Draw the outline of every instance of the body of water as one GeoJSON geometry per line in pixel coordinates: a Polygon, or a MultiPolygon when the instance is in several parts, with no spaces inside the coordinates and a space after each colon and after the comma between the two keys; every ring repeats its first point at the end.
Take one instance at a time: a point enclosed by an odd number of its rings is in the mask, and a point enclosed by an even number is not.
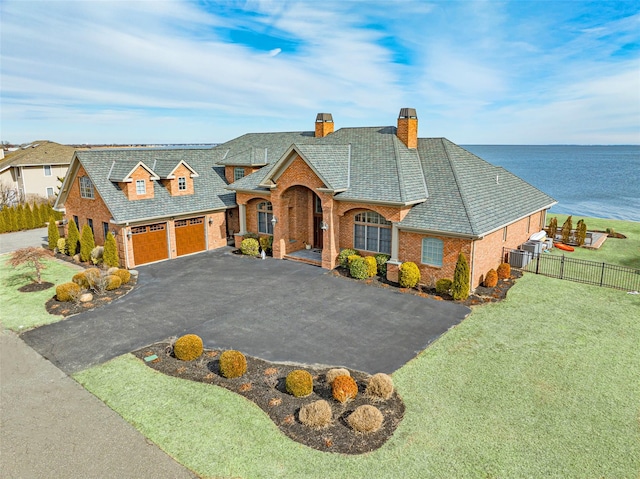
{"type": "Polygon", "coordinates": [[[574,146],[570,145],[546,146],[502,145],[465,145],[464,148],[492,164],[503,167],[554,198],[559,202],[552,208],[552,212],[577,216],[582,216],[640,221],[640,146],[574,146]]]}

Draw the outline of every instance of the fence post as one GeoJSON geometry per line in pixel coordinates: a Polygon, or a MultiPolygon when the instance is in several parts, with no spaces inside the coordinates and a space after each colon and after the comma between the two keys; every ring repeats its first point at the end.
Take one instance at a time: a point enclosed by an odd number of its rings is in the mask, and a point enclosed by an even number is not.
{"type": "Polygon", "coordinates": [[[560,278],[561,279],[563,279],[563,275],[564,265],[565,255],[563,254],[561,258],[560,278]]]}
{"type": "Polygon", "coordinates": [[[540,257],[542,255],[538,254],[536,256],[536,274],[539,274],[539,271],[540,257]]]}
{"type": "Polygon", "coordinates": [[[602,268],[600,284],[601,288],[603,286],[603,282],[605,269],[606,264],[604,261],[602,264],[602,268]]]}

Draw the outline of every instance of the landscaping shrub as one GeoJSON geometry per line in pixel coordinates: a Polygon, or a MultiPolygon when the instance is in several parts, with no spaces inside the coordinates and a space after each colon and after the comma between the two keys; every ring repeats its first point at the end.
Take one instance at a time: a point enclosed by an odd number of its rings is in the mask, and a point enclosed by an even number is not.
{"type": "Polygon", "coordinates": [[[335,379],[336,378],[340,376],[350,376],[350,374],[348,370],[343,368],[333,368],[328,371],[325,376],[325,382],[330,385],[332,385],[332,384],[335,379]]]}
{"type": "Polygon", "coordinates": [[[40,247],[26,247],[14,251],[11,255],[9,262],[13,267],[26,266],[32,268],[35,274],[37,283],[42,284],[41,273],[47,267],[44,261],[47,257],[53,256],[53,253],[47,249],[40,247]]]}
{"type": "Polygon", "coordinates": [[[88,289],[90,286],[89,282],[86,276],[86,271],[82,271],[77,273],[72,277],[72,282],[85,289],[88,289]]]}
{"type": "Polygon", "coordinates": [[[368,277],[374,277],[377,273],[377,263],[375,257],[371,256],[366,256],[364,259],[366,267],[367,267],[367,273],[368,277]]]}
{"type": "Polygon", "coordinates": [[[226,378],[235,378],[240,377],[246,373],[247,367],[247,362],[245,357],[241,352],[233,350],[229,350],[223,352],[220,356],[219,365],[221,374],[226,378]]]}
{"type": "Polygon", "coordinates": [[[34,227],[34,221],[32,209],[28,203],[26,203],[24,207],[25,225],[25,229],[33,229],[34,227]]]}
{"type": "Polygon", "coordinates": [[[261,236],[259,240],[260,248],[267,253],[272,253],[273,236],[261,236]]]}
{"type": "Polygon", "coordinates": [[[470,273],[468,263],[465,255],[461,252],[458,257],[454,273],[454,277],[452,287],[452,296],[454,300],[465,300],[469,295],[470,285],[469,287],[470,273]]]}
{"type": "Polygon", "coordinates": [[[311,374],[305,370],[294,370],[287,375],[285,382],[286,390],[295,397],[304,397],[310,395],[313,391],[313,380],[311,374]]]}
{"type": "Polygon", "coordinates": [[[399,283],[401,287],[408,288],[412,288],[416,286],[419,282],[421,278],[420,275],[420,271],[418,267],[415,263],[411,262],[405,262],[400,266],[399,273],[399,283]]]}
{"type": "Polygon", "coordinates": [[[108,232],[105,241],[104,245],[103,258],[103,264],[109,267],[115,267],[119,266],[119,257],[117,249],[117,245],[114,237],[111,232],[108,232]]]}
{"type": "Polygon", "coordinates": [[[557,219],[558,218],[554,217],[550,219],[549,224],[546,231],[547,231],[547,236],[551,238],[553,240],[555,240],[555,236],[557,232],[557,219]]]}
{"type": "Polygon", "coordinates": [[[332,394],[333,398],[342,403],[348,400],[353,399],[357,396],[358,391],[358,387],[356,381],[352,377],[348,376],[339,376],[334,379],[332,386],[332,394]]]}
{"type": "Polygon", "coordinates": [[[58,241],[60,238],[58,228],[55,221],[52,215],[49,219],[48,232],[48,248],[53,251],[57,247],[58,241]]]}
{"type": "Polygon", "coordinates": [[[499,279],[506,279],[510,278],[511,274],[510,264],[509,263],[505,263],[503,262],[498,266],[497,270],[497,274],[499,279]]]}
{"type": "Polygon", "coordinates": [[[390,256],[386,254],[378,254],[374,256],[376,260],[378,273],[381,276],[386,276],[386,271],[387,267],[386,264],[388,260],[389,262],[390,256]]]}
{"type": "Polygon", "coordinates": [[[73,256],[77,253],[79,241],[80,239],[79,232],[75,223],[73,220],[68,223],[67,242],[67,253],[69,256],[73,256]]]}
{"type": "Polygon", "coordinates": [[[16,209],[16,220],[17,230],[20,231],[25,229],[25,223],[24,208],[22,204],[19,204],[16,209]]]}
{"type": "Polygon", "coordinates": [[[187,334],[177,339],[173,346],[173,351],[176,358],[185,361],[193,361],[202,355],[203,351],[203,342],[201,338],[194,334],[187,334]]]}
{"type": "Polygon", "coordinates": [[[84,271],[86,279],[87,279],[89,287],[93,287],[101,278],[102,276],[102,272],[97,268],[89,268],[84,271]]]}
{"type": "Polygon", "coordinates": [[[66,242],[65,238],[59,238],[57,242],[57,249],[59,253],[64,254],[66,253],[66,242]]]}
{"type": "Polygon", "coordinates": [[[318,400],[301,407],[299,413],[299,419],[301,423],[309,427],[316,428],[322,428],[327,426],[331,423],[332,417],[332,410],[330,404],[325,400],[318,400]]]}
{"type": "Polygon", "coordinates": [[[337,261],[340,265],[341,266],[346,268],[349,266],[348,261],[349,256],[355,255],[359,255],[357,251],[353,249],[347,248],[348,249],[344,249],[338,254],[337,261]]]}
{"type": "Polygon", "coordinates": [[[353,255],[349,257],[349,271],[352,278],[359,279],[364,279],[368,277],[368,268],[364,258],[360,256],[353,255]]]}
{"type": "Polygon", "coordinates": [[[435,288],[438,295],[449,294],[452,286],[452,280],[446,278],[442,278],[436,282],[435,288]]]}
{"type": "Polygon", "coordinates": [[[259,255],[259,244],[257,239],[251,238],[245,238],[241,243],[241,247],[240,247],[242,254],[246,255],[255,256],[259,255]]]}
{"type": "Polygon", "coordinates": [[[112,273],[114,275],[120,278],[123,285],[128,283],[130,281],[131,275],[129,271],[125,269],[118,269],[112,273]]]}
{"type": "Polygon", "coordinates": [[[247,232],[243,237],[243,239],[254,239],[258,240],[259,239],[259,235],[256,233],[251,232],[247,232]]]}
{"type": "Polygon", "coordinates": [[[496,286],[498,281],[498,277],[497,273],[494,269],[490,269],[487,273],[484,280],[484,286],[490,288],[492,288],[496,286]]]}
{"type": "Polygon", "coordinates": [[[107,277],[106,275],[105,288],[108,292],[109,291],[117,289],[122,285],[122,281],[119,276],[113,275],[108,275],[107,277]]]}
{"type": "Polygon", "coordinates": [[[97,265],[102,263],[103,261],[103,256],[104,248],[101,246],[96,246],[91,252],[90,257],[92,264],[97,265]]]}
{"type": "Polygon", "coordinates": [[[562,243],[569,243],[571,239],[572,221],[572,216],[568,216],[563,225],[561,231],[561,239],[562,243]]]}
{"type": "Polygon", "coordinates": [[[56,297],[58,301],[64,302],[68,302],[75,301],[81,292],[81,287],[74,282],[69,282],[56,286],[56,297]]]}
{"type": "Polygon", "coordinates": [[[82,232],[80,242],[80,255],[81,261],[86,262],[91,259],[91,253],[95,247],[95,242],[92,230],[87,223],[82,228],[82,232]]]}
{"type": "Polygon", "coordinates": [[[587,233],[587,226],[584,221],[585,220],[580,219],[577,224],[576,229],[575,236],[575,240],[578,246],[580,246],[584,245],[587,233]]]}
{"type": "Polygon", "coordinates": [[[364,433],[371,433],[379,430],[382,425],[384,419],[382,414],[378,408],[370,405],[362,405],[355,409],[354,412],[347,417],[347,423],[356,431],[364,433]]]}
{"type": "Polygon", "coordinates": [[[365,391],[368,396],[378,399],[385,400],[389,399],[392,395],[394,391],[394,387],[392,379],[389,375],[382,373],[377,373],[371,377],[365,391]]]}

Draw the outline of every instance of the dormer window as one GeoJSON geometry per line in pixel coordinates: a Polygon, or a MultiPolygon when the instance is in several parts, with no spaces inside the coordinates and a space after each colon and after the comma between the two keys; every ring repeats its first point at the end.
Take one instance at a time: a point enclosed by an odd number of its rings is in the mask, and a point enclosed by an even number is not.
{"type": "Polygon", "coordinates": [[[89,177],[85,176],[79,178],[80,192],[81,198],[94,199],[94,188],[92,183],[89,177]]]}
{"type": "Polygon", "coordinates": [[[136,194],[139,195],[145,195],[146,193],[146,184],[145,180],[141,179],[143,180],[136,180],[136,194]]]}
{"type": "Polygon", "coordinates": [[[187,188],[186,177],[178,177],[178,187],[179,191],[186,191],[187,188]]]}
{"type": "Polygon", "coordinates": [[[234,170],[234,181],[236,181],[244,177],[245,175],[245,171],[243,167],[235,167],[234,170]]]}

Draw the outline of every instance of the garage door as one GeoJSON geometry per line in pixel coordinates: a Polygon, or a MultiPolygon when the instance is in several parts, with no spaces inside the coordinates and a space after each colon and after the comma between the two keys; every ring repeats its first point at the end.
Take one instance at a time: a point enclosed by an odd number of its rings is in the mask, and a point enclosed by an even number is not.
{"type": "Polygon", "coordinates": [[[166,223],[160,223],[143,226],[131,227],[135,265],[139,265],[169,258],[168,257],[168,251],[166,223]]]}
{"type": "Polygon", "coordinates": [[[176,250],[178,256],[203,251],[206,249],[204,221],[204,217],[176,220],[175,223],[176,250]]]}

